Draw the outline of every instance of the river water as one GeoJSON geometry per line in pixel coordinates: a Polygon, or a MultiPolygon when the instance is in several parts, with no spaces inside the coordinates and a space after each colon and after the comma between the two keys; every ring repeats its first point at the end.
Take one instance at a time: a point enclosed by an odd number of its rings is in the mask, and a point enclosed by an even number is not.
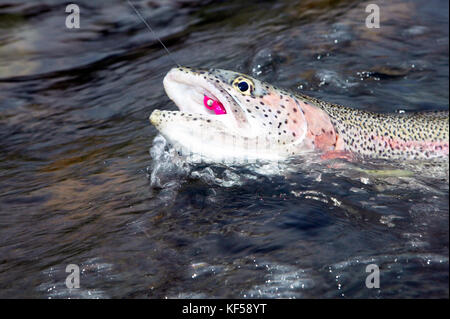
{"type": "MultiPolygon", "coordinates": [[[[176,109],[163,91],[162,78],[175,65],[125,1],[73,1],[80,6],[80,29],[66,29],[65,2],[54,0],[32,1],[0,0],[0,298],[408,298],[413,297],[436,298],[449,297],[449,194],[448,167],[384,162],[344,163],[332,165],[301,159],[290,164],[233,166],[189,164],[172,152],[147,119],[153,109],[176,109]],[[66,288],[66,267],[72,263],[80,268],[80,289],[66,288]],[[374,263],[380,271],[380,288],[366,288],[367,266],[374,263]]],[[[281,87],[336,103],[377,111],[447,110],[449,103],[449,10],[447,1],[426,0],[408,1],[245,1],[133,0],[181,66],[225,68],[246,73],[281,87]],[[365,7],[371,2],[380,6],[380,29],[367,29],[365,7]]]]}

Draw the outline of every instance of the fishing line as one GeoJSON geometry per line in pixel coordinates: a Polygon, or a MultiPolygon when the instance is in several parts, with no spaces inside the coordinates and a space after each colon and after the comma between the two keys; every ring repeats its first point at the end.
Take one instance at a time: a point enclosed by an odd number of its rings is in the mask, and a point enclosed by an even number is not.
{"type": "Polygon", "coordinates": [[[180,64],[177,63],[173,57],[171,53],[161,40],[154,31],[146,20],[145,20],[137,9],[130,0],[127,0],[128,3],[132,8],[135,12],[137,16],[141,19],[146,26],[151,32],[153,35],[159,42],[163,47],[167,53],[170,58],[174,63],[176,65],[181,68],[180,64]]]}

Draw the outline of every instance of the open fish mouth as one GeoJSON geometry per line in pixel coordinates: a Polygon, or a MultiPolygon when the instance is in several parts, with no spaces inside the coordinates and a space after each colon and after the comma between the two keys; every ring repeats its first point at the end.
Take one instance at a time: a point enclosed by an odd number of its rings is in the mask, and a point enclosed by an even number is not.
{"type": "Polygon", "coordinates": [[[248,114],[234,95],[234,89],[225,78],[213,70],[196,70],[181,67],[172,69],[165,77],[163,83],[167,95],[178,107],[179,111],[170,111],[154,110],[150,116],[150,121],[178,152],[186,155],[198,154],[213,161],[221,161],[227,158],[243,158],[254,148],[248,141],[258,136],[259,130],[248,119],[248,114]]]}
{"type": "Polygon", "coordinates": [[[248,122],[246,117],[240,106],[221,84],[222,80],[217,77],[212,76],[206,71],[201,70],[195,71],[188,68],[173,68],[165,77],[163,82],[166,93],[170,99],[174,102],[181,112],[194,115],[211,116],[215,121],[219,121],[230,127],[236,128],[243,128],[248,122]],[[239,119],[235,116],[239,113],[239,119]]]}

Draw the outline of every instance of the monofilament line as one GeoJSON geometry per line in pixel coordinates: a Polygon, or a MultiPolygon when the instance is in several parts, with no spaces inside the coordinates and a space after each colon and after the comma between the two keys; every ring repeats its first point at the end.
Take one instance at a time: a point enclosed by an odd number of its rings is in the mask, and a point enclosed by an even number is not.
{"type": "Polygon", "coordinates": [[[145,20],[137,9],[130,0],[127,0],[128,3],[132,8],[135,12],[137,16],[141,19],[146,26],[163,47],[167,53],[170,58],[174,63],[176,65],[179,67],[181,67],[173,58],[171,53],[161,40],[153,30],[147,21],[145,20]]]}

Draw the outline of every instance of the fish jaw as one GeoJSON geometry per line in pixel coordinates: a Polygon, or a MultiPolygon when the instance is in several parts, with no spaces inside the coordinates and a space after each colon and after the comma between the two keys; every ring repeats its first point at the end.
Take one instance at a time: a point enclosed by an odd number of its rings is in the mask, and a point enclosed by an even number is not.
{"type": "Polygon", "coordinates": [[[248,137],[242,135],[237,131],[230,130],[231,126],[229,120],[225,118],[219,121],[212,119],[212,115],[186,113],[178,111],[168,111],[154,110],[150,116],[150,121],[179,153],[184,156],[191,158],[195,156],[204,162],[213,162],[236,163],[253,162],[261,160],[275,161],[283,159],[273,148],[270,140],[258,136],[248,137]]]}

